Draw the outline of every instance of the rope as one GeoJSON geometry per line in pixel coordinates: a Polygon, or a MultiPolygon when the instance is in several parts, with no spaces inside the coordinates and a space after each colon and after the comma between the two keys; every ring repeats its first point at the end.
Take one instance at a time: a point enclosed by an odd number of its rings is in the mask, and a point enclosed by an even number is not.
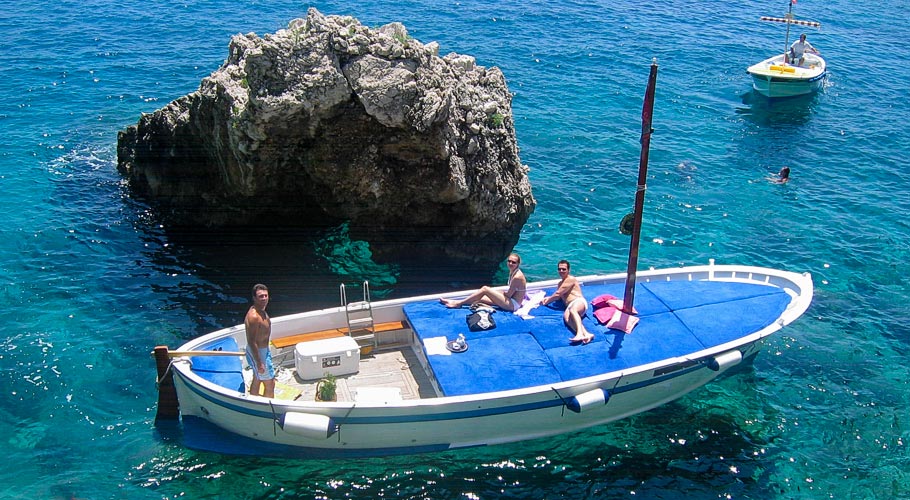
{"type": "Polygon", "coordinates": [[[171,359],[165,371],[162,375],[161,377],[156,379],[156,388],[160,388],[160,384],[162,380],[166,378],[170,371],[173,365],[174,361],[175,360],[171,359]]]}
{"type": "Polygon", "coordinates": [[[562,396],[556,388],[551,386],[551,390],[555,393],[562,403],[561,410],[561,416],[563,416],[566,414],[564,412],[568,405],[568,401],[562,396]]]}
{"type": "Polygon", "coordinates": [[[161,381],[165,379],[168,376],[175,361],[181,360],[188,361],[188,358],[172,358],[169,362],[168,366],[165,371],[160,378],[156,379],[156,388],[159,388],[161,381]]]}

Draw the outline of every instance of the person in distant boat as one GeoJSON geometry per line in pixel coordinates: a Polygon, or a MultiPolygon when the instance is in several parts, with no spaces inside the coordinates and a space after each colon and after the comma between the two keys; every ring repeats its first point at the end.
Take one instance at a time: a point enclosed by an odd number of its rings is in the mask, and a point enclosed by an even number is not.
{"type": "Polygon", "coordinates": [[[484,286],[475,292],[461,300],[447,299],[440,298],[440,302],[449,308],[458,308],[465,304],[472,304],[476,302],[488,305],[494,305],[506,311],[517,311],[521,306],[526,294],[527,280],[519,267],[521,262],[520,256],[516,253],[511,253],[506,260],[509,271],[508,288],[505,293],[497,290],[490,286],[484,286]]]}
{"type": "Polygon", "coordinates": [[[576,278],[570,274],[570,263],[566,260],[559,260],[557,269],[561,279],[555,292],[542,300],[541,305],[547,305],[558,300],[563,302],[566,306],[563,318],[569,329],[575,333],[574,337],[570,338],[570,342],[586,344],[592,341],[595,336],[587,331],[582,322],[582,318],[587,312],[588,304],[583,294],[580,286],[576,278]]]}
{"type": "Polygon", "coordinates": [[[269,347],[271,328],[271,321],[266,311],[269,301],[269,295],[268,288],[262,284],[256,284],[253,288],[252,294],[253,304],[249,309],[245,318],[245,326],[247,343],[246,354],[246,359],[253,372],[250,393],[254,395],[260,395],[261,390],[264,397],[273,398],[275,387],[275,374],[269,347]]]}
{"type": "Polygon", "coordinates": [[[789,63],[794,64],[798,66],[802,66],[804,62],[804,54],[807,52],[814,54],[819,54],[819,51],[812,46],[807,40],[807,36],[804,32],[799,39],[792,44],[789,51],[789,63]]]}
{"type": "Polygon", "coordinates": [[[770,182],[781,184],[789,182],[790,172],[790,167],[784,165],[779,172],[777,177],[772,177],[770,182]]]}

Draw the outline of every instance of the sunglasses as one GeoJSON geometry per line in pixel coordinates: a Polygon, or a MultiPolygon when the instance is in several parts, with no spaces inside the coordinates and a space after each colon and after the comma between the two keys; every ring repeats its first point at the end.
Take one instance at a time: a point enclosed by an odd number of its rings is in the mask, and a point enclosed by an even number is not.
{"type": "Polygon", "coordinates": [[[508,260],[507,262],[510,264],[518,264],[518,261],[516,260],[508,260]]]}
{"type": "Polygon", "coordinates": [[[567,268],[559,267],[558,270],[558,272],[567,272],[568,270],[567,268]]]}

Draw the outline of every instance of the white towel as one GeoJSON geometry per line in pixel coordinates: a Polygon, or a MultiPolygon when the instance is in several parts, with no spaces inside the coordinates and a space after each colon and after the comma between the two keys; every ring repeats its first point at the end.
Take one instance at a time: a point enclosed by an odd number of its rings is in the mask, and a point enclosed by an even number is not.
{"type": "Polygon", "coordinates": [[[546,295],[543,290],[538,290],[527,295],[525,301],[523,301],[522,305],[518,310],[514,311],[514,314],[519,316],[524,319],[531,319],[534,317],[529,314],[531,310],[539,306],[546,295]]]}
{"type": "Polygon", "coordinates": [[[424,347],[427,355],[443,355],[448,356],[452,354],[446,347],[447,339],[443,336],[437,337],[424,339],[424,347]]]}

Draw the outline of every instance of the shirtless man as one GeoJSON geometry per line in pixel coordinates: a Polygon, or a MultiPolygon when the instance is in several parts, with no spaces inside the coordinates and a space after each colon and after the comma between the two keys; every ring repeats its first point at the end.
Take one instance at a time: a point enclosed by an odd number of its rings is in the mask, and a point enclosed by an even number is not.
{"type": "Polygon", "coordinates": [[[573,343],[580,342],[587,345],[595,336],[588,332],[582,322],[582,316],[586,313],[588,305],[583,295],[579,284],[575,277],[569,274],[570,266],[569,262],[565,260],[560,260],[557,268],[561,279],[555,292],[541,301],[542,305],[547,305],[557,300],[561,300],[567,305],[563,317],[566,324],[576,335],[569,340],[573,343]]]}
{"type": "Polygon", "coordinates": [[[440,298],[440,302],[449,308],[458,308],[467,303],[471,304],[478,302],[489,305],[494,305],[506,311],[515,311],[520,308],[526,294],[527,281],[523,273],[519,268],[521,260],[518,254],[513,253],[508,256],[507,261],[509,272],[508,290],[503,293],[489,286],[485,286],[462,300],[446,299],[440,298]]]}
{"type": "Polygon", "coordinates": [[[264,285],[258,284],[253,287],[253,304],[245,316],[245,326],[247,342],[246,357],[248,363],[253,370],[253,376],[249,392],[254,395],[260,395],[260,386],[264,387],[263,397],[273,398],[275,388],[274,371],[269,346],[269,341],[271,329],[271,322],[266,310],[269,300],[268,288],[264,285]]]}

